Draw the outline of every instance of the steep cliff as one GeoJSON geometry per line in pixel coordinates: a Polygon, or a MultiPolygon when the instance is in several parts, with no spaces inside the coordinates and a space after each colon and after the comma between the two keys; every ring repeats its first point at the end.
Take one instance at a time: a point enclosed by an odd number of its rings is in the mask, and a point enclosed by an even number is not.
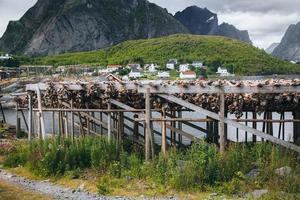
{"type": "Polygon", "coordinates": [[[298,24],[294,25],[290,25],[283,38],[279,45],[275,48],[272,54],[277,57],[283,59],[296,61],[300,61],[300,21],[298,24]]]}
{"type": "Polygon", "coordinates": [[[232,25],[226,23],[222,23],[220,26],[218,23],[218,15],[210,11],[206,8],[203,9],[196,6],[191,6],[182,11],[175,14],[175,18],[183,24],[192,34],[209,35],[215,35],[228,37],[246,42],[252,44],[249,35],[247,31],[241,31],[232,25]]]}
{"type": "Polygon", "coordinates": [[[131,39],[141,39],[150,38],[179,33],[188,33],[187,29],[171,15],[167,11],[156,5],[145,0],[39,0],[32,8],[28,10],[22,18],[18,21],[10,22],[6,31],[0,41],[0,49],[12,53],[22,53],[30,55],[48,55],[68,52],[93,50],[106,47],[131,39]]]}

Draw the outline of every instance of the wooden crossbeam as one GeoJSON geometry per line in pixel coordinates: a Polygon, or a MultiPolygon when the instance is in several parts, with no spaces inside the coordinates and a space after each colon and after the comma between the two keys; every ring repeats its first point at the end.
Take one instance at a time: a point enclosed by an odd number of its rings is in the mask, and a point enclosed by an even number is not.
{"type": "MultiPolygon", "coordinates": [[[[233,120],[228,118],[224,118],[224,122],[231,126],[235,127],[248,132],[249,133],[258,136],[271,142],[280,145],[297,152],[300,153],[300,147],[291,143],[282,140],[275,137],[271,135],[269,135],[263,132],[250,127],[239,123],[233,120]]],[[[157,96],[159,96],[169,101],[173,102],[202,114],[203,114],[219,121],[221,117],[217,114],[185,101],[179,98],[169,95],[163,95],[161,94],[157,96]]]]}

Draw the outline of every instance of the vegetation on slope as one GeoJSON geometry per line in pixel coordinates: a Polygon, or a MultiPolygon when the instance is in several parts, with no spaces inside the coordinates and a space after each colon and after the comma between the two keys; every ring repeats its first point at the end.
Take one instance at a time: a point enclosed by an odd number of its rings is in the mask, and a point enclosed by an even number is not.
{"type": "Polygon", "coordinates": [[[248,44],[229,38],[214,36],[209,36],[189,35],[179,34],[153,39],[126,41],[115,46],[97,51],[73,53],[69,53],[52,56],[36,58],[33,62],[37,64],[54,65],[87,64],[94,65],[119,64],[125,64],[129,62],[151,63],[152,62],[163,65],[171,58],[176,58],[183,62],[190,62],[194,60],[203,60],[209,68],[211,72],[215,72],[217,67],[222,65],[236,74],[242,75],[279,74],[300,74],[300,67],[291,63],[280,60],[269,55],[263,50],[254,47],[248,44]]]}
{"type": "Polygon", "coordinates": [[[124,142],[122,146],[115,141],[108,142],[107,137],[87,137],[77,139],[73,142],[69,139],[57,138],[44,141],[34,141],[30,144],[26,143],[17,143],[14,148],[10,148],[5,154],[4,166],[9,167],[15,167],[22,166],[28,169],[36,175],[43,177],[55,177],[68,176],[72,179],[77,179],[81,177],[85,177],[84,172],[88,169],[94,170],[94,175],[89,175],[97,187],[100,194],[115,194],[114,191],[123,188],[126,190],[126,185],[130,184],[137,183],[140,189],[142,183],[147,185],[148,190],[155,190],[157,194],[167,194],[171,191],[184,192],[202,192],[211,191],[231,195],[238,195],[242,197],[245,193],[250,192],[255,189],[268,189],[271,191],[281,191],[285,192],[285,196],[290,195],[299,195],[300,191],[299,162],[299,155],[268,143],[254,144],[235,144],[231,146],[225,154],[220,154],[216,146],[202,141],[195,143],[188,149],[179,151],[171,148],[167,156],[159,155],[151,162],[145,163],[143,158],[142,149],[133,149],[129,142],[124,142]],[[275,169],[289,165],[293,171],[288,175],[284,176],[280,176],[275,173],[275,169]],[[260,172],[255,176],[246,174],[253,169],[260,172]],[[95,183],[96,178],[98,183],[95,183]]]}

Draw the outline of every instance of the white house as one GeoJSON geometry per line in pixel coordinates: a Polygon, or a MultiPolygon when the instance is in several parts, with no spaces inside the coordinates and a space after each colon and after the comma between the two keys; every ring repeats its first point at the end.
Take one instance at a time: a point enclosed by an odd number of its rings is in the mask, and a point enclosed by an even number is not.
{"type": "Polygon", "coordinates": [[[229,73],[227,69],[225,68],[219,67],[217,72],[216,73],[220,75],[222,77],[230,76],[234,76],[234,74],[229,73]]]}
{"type": "Polygon", "coordinates": [[[183,79],[196,79],[196,73],[192,71],[188,70],[190,71],[184,71],[180,73],[180,78],[183,79]]]}
{"type": "Polygon", "coordinates": [[[127,68],[131,68],[130,69],[134,68],[141,69],[141,65],[137,63],[131,63],[127,65],[127,68]]]}
{"type": "Polygon", "coordinates": [[[145,66],[145,70],[146,69],[150,72],[152,73],[157,72],[158,65],[156,64],[152,64],[154,63],[150,64],[146,64],[145,66]]]}
{"type": "Polygon", "coordinates": [[[175,64],[173,63],[168,62],[166,65],[166,68],[172,70],[176,69],[175,68],[175,64]]]}
{"type": "Polygon", "coordinates": [[[144,75],[143,74],[141,70],[136,68],[132,68],[131,71],[128,76],[131,78],[137,79],[135,78],[140,78],[144,75]]]}
{"type": "Polygon", "coordinates": [[[160,79],[165,79],[170,78],[170,73],[166,71],[161,71],[163,72],[158,72],[157,77],[162,78],[160,79]]]}
{"type": "Polygon", "coordinates": [[[202,68],[203,66],[203,62],[201,61],[193,61],[192,66],[194,66],[196,68],[202,68]]]}
{"type": "Polygon", "coordinates": [[[189,70],[189,64],[180,64],[179,69],[180,72],[184,72],[189,70]]]}
{"type": "Polygon", "coordinates": [[[8,54],[4,54],[6,55],[0,55],[0,60],[7,60],[12,58],[13,57],[8,54]]]}
{"type": "Polygon", "coordinates": [[[114,65],[107,65],[107,67],[106,68],[108,73],[111,73],[123,67],[121,65],[117,65],[113,64],[114,65]]]}

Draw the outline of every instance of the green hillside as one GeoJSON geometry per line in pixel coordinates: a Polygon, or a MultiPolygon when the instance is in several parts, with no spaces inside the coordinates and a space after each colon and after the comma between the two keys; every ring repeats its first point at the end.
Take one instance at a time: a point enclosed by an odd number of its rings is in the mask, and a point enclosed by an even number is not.
{"type": "Polygon", "coordinates": [[[233,71],[237,74],[244,75],[273,74],[293,74],[295,73],[300,74],[300,66],[296,65],[280,60],[269,55],[263,51],[248,44],[235,40],[222,37],[212,36],[184,35],[181,34],[152,39],[142,40],[127,41],[112,47],[95,51],[88,52],[70,53],[52,56],[35,58],[34,64],[57,65],[84,64],[98,65],[115,64],[125,64],[129,62],[142,62],[147,63],[154,62],[160,64],[165,64],[168,59],[175,58],[182,62],[189,62],[195,60],[203,60],[209,68],[211,72],[215,71],[217,67],[220,63],[231,71],[233,71]]]}

